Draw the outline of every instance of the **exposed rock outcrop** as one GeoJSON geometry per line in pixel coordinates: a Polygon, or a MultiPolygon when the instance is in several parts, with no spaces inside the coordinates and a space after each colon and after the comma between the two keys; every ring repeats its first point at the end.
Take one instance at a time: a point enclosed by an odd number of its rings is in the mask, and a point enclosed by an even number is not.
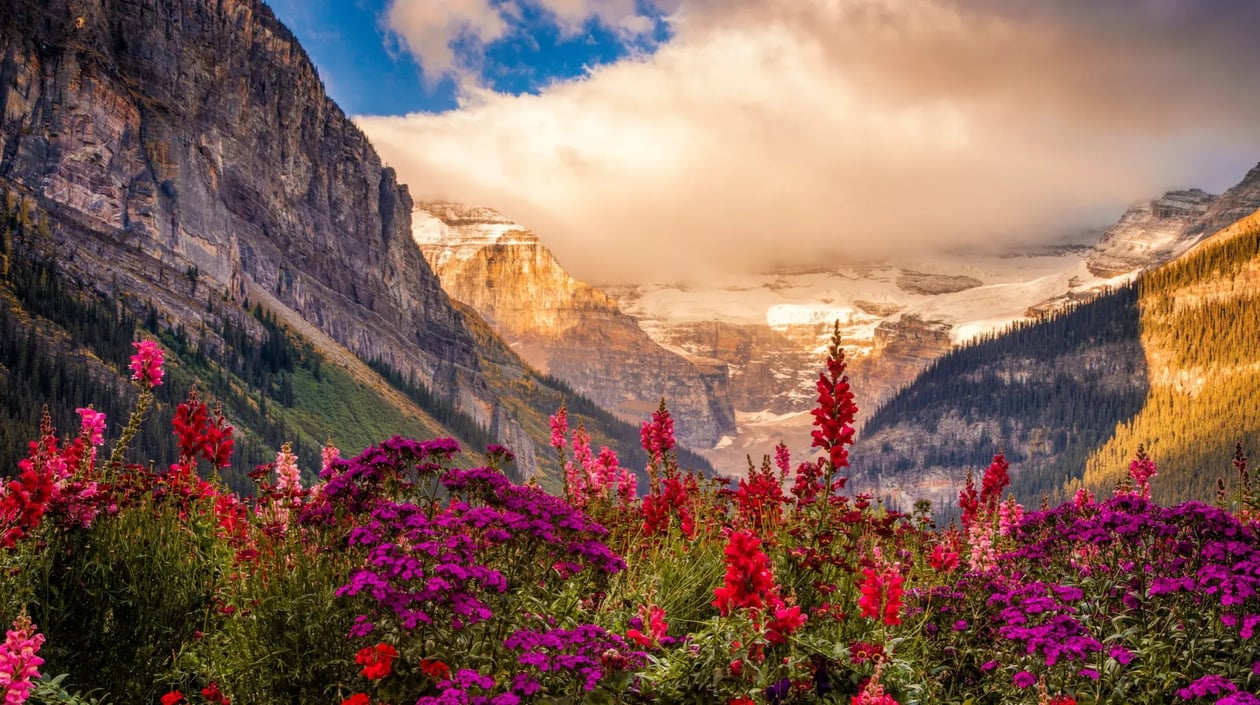
{"type": "Polygon", "coordinates": [[[1088,259],[1089,270],[1099,277],[1114,277],[1169,261],[1192,247],[1205,234],[1200,222],[1217,197],[1198,189],[1172,191],[1157,199],[1133,204],[1116,224],[1107,229],[1088,259]]]}
{"type": "Polygon", "coordinates": [[[679,440],[695,448],[711,448],[723,435],[734,432],[734,414],[728,392],[727,368],[723,361],[687,356],[663,348],[646,334],[635,319],[622,313],[615,302],[601,290],[572,278],[533,233],[493,210],[446,202],[420,203],[413,214],[413,237],[452,297],[474,308],[526,361],[572,386],[577,391],[630,420],[644,419],[664,396],[675,415],[679,440]]]}
{"type": "Polygon", "coordinates": [[[362,134],[325,94],[315,69],[292,35],[260,0],[48,0],[12,0],[0,18],[0,178],[37,197],[48,210],[81,225],[82,241],[61,243],[69,267],[98,290],[121,298],[132,284],[148,282],[143,294],[170,320],[192,326],[202,322],[186,303],[187,282],[171,282],[168,272],[188,272],[193,285],[238,300],[271,298],[365,360],[378,359],[405,374],[412,373],[485,425],[505,428],[527,473],[533,468],[533,447],[521,447],[522,433],[508,433],[513,422],[496,416],[474,343],[436,278],[411,241],[411,199],[362,134]],[[75,259],[78,248],[89,248],[95,256],[75,259]]]}

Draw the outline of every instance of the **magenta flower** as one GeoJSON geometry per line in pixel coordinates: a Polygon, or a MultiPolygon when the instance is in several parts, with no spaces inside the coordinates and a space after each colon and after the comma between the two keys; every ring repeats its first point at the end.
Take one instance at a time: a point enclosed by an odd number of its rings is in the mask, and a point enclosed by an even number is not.
{"type": "Polygon", "coordinates": [[[158,345],[152,341],[143,340],[132,343],[137,352],[130,359],[131,379],[146,384],[150,388],[161,385],[163,376],[164,353],[158,345]]]}
{"type": "Polygon", "coordinates": [[[39,677],[38,667],[45,662],[37,654],[45,639],[43,635],[38,633],[35,626],[27,616],[23,615],[14,620],[12,629],[7,631],[4,643],[0,645],[0,701],[8,705],[18,705],[27,701],[33,686],[32,680],[39,677]]]}
{"type": "Polygon", "coordinates": [[[1223,695],[1239,691],[1237,686],[1229,680],[1220,675],[1212,674],[1200,678],[1194,681],[1188,687],[1177,690],[1177,696],[1185,700],[1192,700],[1213,695],[1223,695]]]}
{"type": "Polygon", "coordinates": [[[1021,670],[1015,674],[1012,679],[1015,686],[1026,689],[1036,684],[1037,678],[1031,672],[1021,670]]]}
{"type": "Polygon", "coordinates": [[[105,429],[105,414],[102,412],[98,412],[91,408],[80,408],[76,410],[81,419],[81,432],[89,441],[93,446],[100,446],[103,442],[103,433],[105,429]]]}
{"type": "Polygon", "coordinates": [[[551,434],[550,445],[557,450],[563,450],[566,446],[566,436],[568,428],[567,419],[567,410],[563,403],[556,413],[550,417],[551,434]]]}

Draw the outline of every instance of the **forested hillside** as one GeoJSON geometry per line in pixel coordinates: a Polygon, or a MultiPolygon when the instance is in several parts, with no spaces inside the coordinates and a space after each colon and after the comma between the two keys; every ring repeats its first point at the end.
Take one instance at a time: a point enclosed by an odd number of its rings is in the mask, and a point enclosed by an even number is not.
{"type": "Polygon", "coordinates": [[[1136,414],[1146,394],[1146,366],[1140,350],[1136,288],[1124,287],[1036,322],[1018,324],[1003,333],[988,336],[946,354],[869,418],[853,455],[855,469],[887,490],[900,489],[908,502],[922,495],[940,503],[961,485],[966,468],[982,469],[1000,448],[1016,469],[1011,487],[1020,497],[1038,497],[1044,490],[1053,493],[1067,477],[1079,477],[1088,453],[1109,437],[1117,421],[1136,414]]]}
{"type": "Polygon", "coordinates": [[[1024,502],[1033,502],[1044,493],[1057,502],[1082,484],[1107,493],[1125,474],[1138,445],[1144,445],[1168,480],[1157,485],[1161,501],[1213,498],[1218,478],[1230,475],[1234,446],[1254,447],[1260,427],[1260,304],[1260,219],[1253,215],[1217,234],[1180,259],[1141,277],[1137,282],[1040,321],[1021,325],[950,352],[870,417],[854,454],[854,467],[896,501],[905,502],[921,495],[948,504],[967,470],[983,468],[995,452],[1004,450],[1013,467],[1012,489],[1024,502]]]}
{"type": "Polygon", "coordinates": [[[1138,444],[1145,444],[1165,479],[1153,489],[1162,502],[1188,498],[1209,499],[1215,496],[1218,478],[1225,479],[1230,493],[1235,480],[1231,462],[1238,443],[1254,455],[1260,436],[1260,217],[1252,216],[1186,256],[1139,280],[1143,347],[1152,373],[1150,390],[1138,415],[1119,424],[1111,438],[1089,458],[1083,482],[1094,488],[1109,488],[1127,472],[1129,458],[1138,444]]]}

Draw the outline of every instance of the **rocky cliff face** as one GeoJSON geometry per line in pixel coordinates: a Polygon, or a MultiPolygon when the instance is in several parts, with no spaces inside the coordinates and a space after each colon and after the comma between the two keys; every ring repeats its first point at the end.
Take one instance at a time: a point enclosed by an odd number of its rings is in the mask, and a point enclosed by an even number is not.
{"type": "Polygon", "coordinates": [[[1204,234],[1199,224],[1207,210],[1217,197],[1198,189],[1172,191],[1155,200],[1139,202],[1131,206],[1116,224],[1106,230],[1088,261],[1090,271],[1098,276],[1111,277],[1127,274],[1145,266],[1161,264],[1174,258],[1193,246],[1204,234]]]}
{"type": "Polygon", "coordinates": [[[644,419],[664,396],[675,415],[679,439],[694,448],[709,448],[734,430],[734,415],[728,393],[727,368],[723,361],[684,356],[657,344],[602,291],[570,277],[534,234],[490,209],[439,202],[419,204],[412,215],[413,237],[452,297],[474,308],[527,362],[564,381],[604,407],[630,419],[644,419]]]}
{"type": "MultiPolygon", "coordinates": [[[[187,304],[188,281],[227,299],[259,301],[305,321],[363,359],[378,359],[405,373],[412,372],[487,426],[512,427],[512,421],[495,418],[495,406],[479,366],[478,350],[436,278],[411,241],[411,199],[362,134],[327,97],[312,64],[294,38],[259,0],[52,0],[45,2],[12,0],[0,19],[0,107],[0,177],[89,235],[62,244],[66,266],[95,289],[123,299],[132,284],[148,283],[145,293],[171,323],[205,324],[187,304]]],[[[518,437],[517,454],[530,466],[534,448],[521,448],[518,437]]]]}

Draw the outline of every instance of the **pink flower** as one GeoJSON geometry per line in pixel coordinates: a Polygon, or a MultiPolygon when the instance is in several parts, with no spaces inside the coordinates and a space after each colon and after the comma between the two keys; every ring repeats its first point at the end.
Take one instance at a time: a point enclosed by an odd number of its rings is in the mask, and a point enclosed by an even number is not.
{"type": "Polygon", "coordinates": [[[130,359],[130,368],[132,372],[132,379],[153,388],[162,384],[163,372],[164,354],[160,347],[152,341],[144,340],[131,343],[137,352],[130,359]]]}
{"type": "Polygon", "coordinates": [[[7,705],[19,705],[27,701],[33,686],[32,680],[39,677],[38,667],[45,662],[37,654],[46,637],[38,633],[28,616],[22,615],[15,620],[12,628],[6,632],[6,639],[0,647],[0,697],[0,701],[7,705]]]}
{"type": "Polygon", "coordinates": [[[340,458],[340,452],[338,448],[329,441],[321,451],[321,471],[328,471],[334,462],[340,458]]]}
{"type": "Polygon", "coordinates": [[[105,414],[102,412],[98,412],[91,408],[80,408],[76,410],[81,418],[81,432],[89,441],[93,446],[100,446],[103,442],[103,433],[105,429],[105,414]]]}
{"type": "Polygon", "coordinates": [[[278,454],[275,463],[275,470],[277,477],[277,489],[283,494],[290,497],[301,494],[302,490],[299,470],[296,456],[292,451],[290,443],[285,443],[278,454]]]}
{"type": "Polygon", "coordinates": [[[1129,468],[1129,473],[1134,482],[1139,493],[1145,499],[1150,499],[1150,493],[1149,480],[1158,473],[1155,464],[1146,453],[1143,446],[1139,445],[1136,455],[1129,468]]]}
{"type": "Polygon", "coordinates": [[[568,427],[567,422],[567,410],[563,403],[556,413],[550,417],[551,435],[550,445],[557,450],[563,450],[566,446],[566,436],[568,427]]]}

